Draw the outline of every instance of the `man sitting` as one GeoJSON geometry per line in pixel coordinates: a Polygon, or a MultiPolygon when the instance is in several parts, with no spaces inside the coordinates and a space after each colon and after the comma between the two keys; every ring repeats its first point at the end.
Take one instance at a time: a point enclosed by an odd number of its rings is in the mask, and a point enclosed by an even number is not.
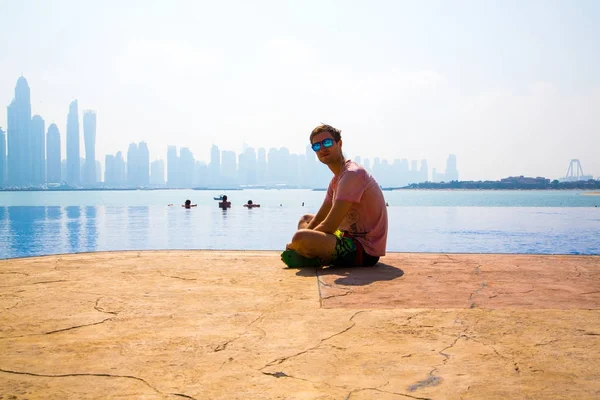
{"type": "Polygon", "coordinates": [[[282,254],[282,260],[290,267],[329,265],[346,266],[371,266],[376,264],[381,256],[385,256],[388,224],[387,211],[383,194],[378,183],[362,166],[345,158],[342,152],[341,131],[329,125],[318,125],[311,133],[310,142],[320,161],[329,167],[333,174],[323,203],[316,215],[305,215],[299,220],[298,229],[282,254]]]}

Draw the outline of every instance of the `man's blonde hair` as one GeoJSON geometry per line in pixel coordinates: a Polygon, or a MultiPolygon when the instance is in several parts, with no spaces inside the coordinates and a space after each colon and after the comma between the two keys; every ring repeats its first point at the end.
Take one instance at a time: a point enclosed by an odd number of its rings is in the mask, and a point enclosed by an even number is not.
{"type": "Polygon", "coordinates": [[[341,139],[341,130],[337,129],[330,125],[326,124],[321,124],[314,128],[311,133],[309,140],[312,145],[312,140],[314,136],[320,133],[325,132],[330,132],[335,142],[339,142],[341,139]]]}

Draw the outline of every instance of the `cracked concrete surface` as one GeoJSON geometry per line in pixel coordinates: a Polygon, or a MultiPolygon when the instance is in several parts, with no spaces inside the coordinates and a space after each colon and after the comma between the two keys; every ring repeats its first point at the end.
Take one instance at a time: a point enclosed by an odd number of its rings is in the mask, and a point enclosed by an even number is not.
{"type": "Polygon", "coordinates": [[[411,399],[600,398],[600,375],[596,355],[600,350],[600,257],[499,255],[389,254],[376,268],[284,270],[276,252],[163,251],[78,254],[0,261],[0,399],[88,399],[103,398],[186,399],[411,399]]]}

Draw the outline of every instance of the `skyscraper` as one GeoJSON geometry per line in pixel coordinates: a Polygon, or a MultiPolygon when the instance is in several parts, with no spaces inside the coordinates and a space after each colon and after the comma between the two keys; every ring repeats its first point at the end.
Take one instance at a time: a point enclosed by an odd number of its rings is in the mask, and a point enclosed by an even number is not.
{"type": "Polygon", "coordinates": [[[138,155],[138,145],[135,143],[130,143],[127,154],[127,182],[128,186],[133,187],[139,187],[139,175],[138,166],[139,162],[138,155]]]}
{"type": "Polygon", "coordinates": [[[83,182],[86,184],[91,185],[95,184],[96,180],[96,166],[95,153],[96,131],[96,114],[94,111],[86,110],[83,114],[83,128],[84,134],[85,154],[86,152],[83,182]]]}
{"type": "Polygon", "coordinates": [[[8,184],[14,186],[24,186],[30,184],[32,180],[31,175],[30,132],[31,114],[30,89],[25,78],[21,76],[17,81],[14,98],[7,109],[8,123],[7,128],[8,144],[7,166],[8,180],[8,184]]]}
{"type": "Polygon", "coordinates": [[[115,183],[121,186],[126,183],[126,166],[121,151],[118,151],[115,156],[114,166],[115,178],[115,183]]]}
{"type": "Polygon", "coordinates": [[[109,187],[115,183],[116,179],[115,162],[115,156],[108,154],[105,157],[105,161],[104,186],[109,187]]]}
{"type": "Polygon", "coordinates": [[[66,179],[67,183],[71,185],[78,185],[80,182],[80,146],[79,133],[78,110],[78,103],[76,99],[70,104],[67,122],[66,145],[67,174],[66,179]]]}
{"type": "Polygon", "coordinates": [[[243,154],[243,166],[241,162],[239,166],[240,170],[241,184],[252,185],[257,185],[257,157],[254,148],[247,146],[243,154]]]}
{"type": "Polygon", "coordinates": [[[179,187],[179,159],[176,146],[168,146],[167,157],[167,186],[170,188],[174,188],[179,187]]]}
{"type": "Polygon", "coordinates": [[[149,177],[150,173],[149,168],[149,150],[147,144],[144,142],[140,142],[138,148],[138,175],[139,179],[138,184],[142,187],[147,187],[149,184],[149,177]]]}
{"type": "Polygon", "coordinates": [[[186,188],[190,188],[194,185],[194,180],[195,160],[192,152],[187,148],[181,148],[179,156],[179,166],[181,174],[179,181],[181,186],[186,188]]]}
{"type": "Polygon", "coordinates": [[[6,181],[6,137],[5,133],[0,126],[0,187],[4,185],[6,181]]]}
{"type": "Polygon", "coordinates": [[[454,181],[458,181],[458,174],[457,167],[456,156],[452,154],[451,153],[448,157],[446,165],[446,171],[445,175],[446,179],[447,182],[454,181]]]}
{"type": "Polygon", "coordinates": [[[164,160],[158,160],[151,163],[150,168],[151,173],[150,174],[150,185],[165,185],[164,170],[164,160]]]}
{"type": "Polygon", "coordinates": [[[32,178],[32,183],[38,185],[44,184],[46,181],[45,154],[45,122],[39,114],[32,117],[30,128],[31,147],[30,152],[31,156],[32,178]]]}
{"type": "Polygon", "coordinates": [[[46,140],[46,160],[47,178],[47,182],[52,183],[61,183],[61,145],[60,134],[57,126],[53,123],[48,128],[46,140]]]}
{"type": "Polygon", "coordinates": [[[234,151],[223,150],[221,158],[222,162],[221,171],[221,183],[225,185],[231,185],[236,183],[236,174],[237,168],[236,155],[234,151]]]}
{"type": "Polygon", "coordinates": [[[427,160],[421,160],[421,164],[419,172],[419,183],[423,182],[427,182],[429,181],[429,177],[428,166],[427,160]]]}
{"type": "Polygon", "coordinates": [[[257,168],[257,180],[259,184],[264,185],[266,181],[267,167],[266,154],[266,150],[262,147],[258,149],[257,168]]]}
{"type": "Polygon", "coordinates": [[[208,180],[210,184],[217,184],[220,182],[221,172],[221,164],[220,151],[217,145],[212,145],[211,150],[211,157],[209,167],[209,174],[210,176],[208,180]]]}

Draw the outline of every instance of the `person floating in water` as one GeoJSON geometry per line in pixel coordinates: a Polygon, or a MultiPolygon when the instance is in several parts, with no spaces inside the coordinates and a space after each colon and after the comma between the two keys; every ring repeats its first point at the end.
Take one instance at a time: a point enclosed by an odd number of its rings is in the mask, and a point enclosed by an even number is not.
{"type": "MultiPolygon", "coordinates": [[[[197,204],[191,204],[191,200],[187,199],[184,204],[183,204],[180,206],[188,209],[193,207],[197,207],[197,204]]],[[[168,206],[174,206],[174,204],[168,204],[168,206]]]]}
{"type": "Polygon", "coordinates": [[[197,207],[197,204],[191,204],[191,200],[187,199],[189,200],[186,200],[184,204],[181,206],[187,209],[194,207],[197,207]]]}
{"type": "Polygon", "coordinates": [[[252,200],[248,200],[247,204],[244,204],[244,208],[245,207],[249,208],[260,207],[260,204],[254,204],[252,200]]]}
{"type": "Polygon", "coordinates": [[[231,202],[226,199],[228,199],[227,195],[223,195],[222,198],[221,202],[219,202],[219,208],[226,209],[231,207],[231,202]]]}
{"type": "Polygon", "coordinates": [[[311,145],[321,163],[327,165],[333,174],[324,200],[316,215],[308,214],[303,216],[298,223],[298,228],[282,255],[282,261],[289,267],[296,267],[330,265],[343,266],[374,266],[381,256],[385,256],[388,227],[388,219],[385,199],[378,183],[362,166],[345,158],[342,152],[341,131],[329,125],[322,124],[316,127],[310,134],[311,145]]]}

